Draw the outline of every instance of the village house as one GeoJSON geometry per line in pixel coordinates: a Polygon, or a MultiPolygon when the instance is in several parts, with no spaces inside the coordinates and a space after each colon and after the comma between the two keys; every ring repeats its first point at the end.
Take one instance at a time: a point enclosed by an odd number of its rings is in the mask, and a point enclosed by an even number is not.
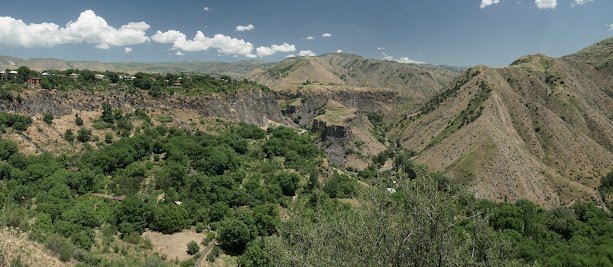
{"type": "Polygon", "coordinates": [[[100,80],[104,80],[106,78],[105,75],[99,74],[95,74],[95,79],[100,80]]]}
{"type": "Polygon", "coordinates": [[[73,73],[72,72],[69,76],[74,79],[75,79],[79,78],[79,74],[73,73]]]}
{"type": "Polygon", "coordinates": [[[27,80],[27,84],[31,87],[40,86],[40,78],[30,77],[28,77],[27,80]]]}

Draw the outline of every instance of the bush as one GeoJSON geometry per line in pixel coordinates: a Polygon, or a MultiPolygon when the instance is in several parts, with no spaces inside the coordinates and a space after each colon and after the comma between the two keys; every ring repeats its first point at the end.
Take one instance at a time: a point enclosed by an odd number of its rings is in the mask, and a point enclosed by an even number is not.
{"type": "Polygon", "coordinates": [[[83,124],[83,119],[80,117],[76,117],[76,121],[75,122],[77,126],[82,126],[83,124]]]}
{"type": "Polygon", "coordinates": [[[74,251],[74,245],[70,241],[63,237],[57,234],[53,234],[47,238],[46,246],[49,250],[58,255],[61,260],[65,262],[71,259],[74,251]]]}
{"type": "Polygon", "coordinates": [[[67,129],[64,134],[64,139],[69,142],[73,142],[75,137],[74,138],[74,134],[72,130],[71,129],[67,129]]]}
{"type": "Polygon", "coordinates": [[[53,121],[54,117],[52,113],[47,112],[43,114],[43,121],[49,125],[51,125],[53,121]]]}
{"type": "Polygon", "coordinates": [[[187,246],[187,253],[190,255],[194,255],[200,251],[200,248],[196,241],[190,241],[187,246]]]}
{"type": "Polygon", "coordinates": [[[352,197],[356,194],[357,190],[357,182],[349,177],[348,176],[335,173],[332,177],[326,184],[323,189],[331,198],[348,198],[352,197]]]}
{"type": "Polygon", "coordinates": [[[84,143],[88,142],[92,140],[92,131],[88,129],[82,128],[83,129],[79,129],[77,139],[78,140],[83,143],[84,143]]]}
{"type": "Polygon", "coordinates": [[[210,243],[211,242],[215,239],[215,233],[209,231],[206,236],[203,240],[202,243],[204,246],[208,246],[210,243]]]}
{"type": "Polygon", "coordinates": [[[202,233],[205,227],[205,224],[201,222],[198,222],[196,225],[195,229],[197,233],[202,233]]]}
{"type": "Polygon", "coordinates": [[[220,247],[216,246],[215,245],[207,256],[206,260],[210,262],[214,262],[216,259],[217,258],[221,255],[221,251],[220,247]]]}
{"type": "Polygon", "coordinates": [[[113,142],[113,135],[110,133],[106,133],[104,139],[105,143],[110,144],[113,142]]]}

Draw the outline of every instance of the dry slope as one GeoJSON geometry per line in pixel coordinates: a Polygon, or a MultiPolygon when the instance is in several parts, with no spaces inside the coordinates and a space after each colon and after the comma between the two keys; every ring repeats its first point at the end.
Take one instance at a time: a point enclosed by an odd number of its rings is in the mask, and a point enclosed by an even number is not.
{"type": "Polygon", "coordinates": [[[335,86],[341,88],[353,87],[382,88],[397,91],[403,95],[407,95],[419,99],[432,95],[440,90],[459,74],[456,71],[439,66],[416,64],[404,64],[391,61],[371,59],[366,59],[357,55],[340,53],[328,54],[316,57],[301,57],[287,59],[265,70],[254,71],[250,74],[251,79],[274,89],[294,89],[306,87],[311,84],[335,86]]]}
{"type": "Polygon", "coordinates": [[[599,177],[613,169],[613,87],[611,72],[613,43],[611,39],[575,54],[559,59],[538,55],[522,57],[509,67],[494,69],[482,66],[472,68],[439,95],[429,102],[418,112],[403,114],[397,121],[392,135],[399,140],[404,147],[419,152],[417,160],[437,171],[445,172],[460,182],[471,185],[477,196],[501,201],[527,198],[547,206],[570,203],[582,199],[599,200],[596,189],[599,185],[599,177]],[[602,55],[596,60],[587,55],[586,51],[593,55],[602,55]]]}

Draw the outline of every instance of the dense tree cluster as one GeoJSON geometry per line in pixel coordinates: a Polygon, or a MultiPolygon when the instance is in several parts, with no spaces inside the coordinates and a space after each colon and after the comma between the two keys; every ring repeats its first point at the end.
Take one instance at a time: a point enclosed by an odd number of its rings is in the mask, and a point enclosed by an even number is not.
{"type": "MultiPolygon", "coordinates": [[[[87,149],[73,156],[44,154],[37,156],[25,156],[12,141],[0,140],[0,205],[3,209],[0,222],[30,231],[33,239],[46,244],[64,260],[75,259],[74,251],[81,250],[89,253],[96,241],[96,228],[111,236],[117,233],[128,242],[148,229],[165,233],[174,233],[198,224],[207,225],[219,233],[218,241],[222,248],[240,254],[251,241],[259,237],[275,234],[279,223],[279,207],[289,205],[292,196],[303,191],[309,168],[319,168],[322,154],[310,141],[309,135],[301,135],[289,129],[271,129],[267,132],[253,125],[239,124],[220,136],[160,126],[145,126],[142,132],[102,146],[97,150],[87,149]],[[276,148],[280,138],[285,142],[300,145],[283,148],[283,154],[269,154],[264,151],[276,148]],[[125,200],[119,201],[92,195],[92,193],[113,196],[126,196],[125,200]],[[311,163],[296,169],[288,166],[298,166],[297,161],[311,163]],[[286,154],[294,157],[285,158],[286,154]]],[[[91,132],[83,128],[76,134],[67,131],[65,138],[91,139],[91,132]]],[[[116,111],[111,109],[106,113],[113,114],[112,124],[117,122],[116,111]]],[[[82,257],[96,256],[88,254],[82,257]]]]}

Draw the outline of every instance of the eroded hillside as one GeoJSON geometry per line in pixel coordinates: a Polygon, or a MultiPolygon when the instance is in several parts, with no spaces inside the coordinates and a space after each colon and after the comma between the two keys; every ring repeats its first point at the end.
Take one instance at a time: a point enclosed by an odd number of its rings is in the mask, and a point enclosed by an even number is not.
{"type": "MultiPolygon", "coordinates": [[[[599,185],[599,177],[613,169],[613,87],[599,63],[594,66],[579,56],[571,56],[560,59],[550,58],[540,54],[521,58],[508,67],[497,69],[480,66],[472,68],[439,95],[424,105],[420,111],[403,114],[396,122],[393,134],[403,147],[419,152],[416,160],[453,177],[459,182],[471,185],[477,196],[497,200],[513,200],[527,198],[546,206],[569,204],[578,200],[600,200],[596,190],[599,185]]],[[[597,45],[589,49],[593,54],[601,48],[606,54],[612,47],[608,45],[597,45]]]]}

